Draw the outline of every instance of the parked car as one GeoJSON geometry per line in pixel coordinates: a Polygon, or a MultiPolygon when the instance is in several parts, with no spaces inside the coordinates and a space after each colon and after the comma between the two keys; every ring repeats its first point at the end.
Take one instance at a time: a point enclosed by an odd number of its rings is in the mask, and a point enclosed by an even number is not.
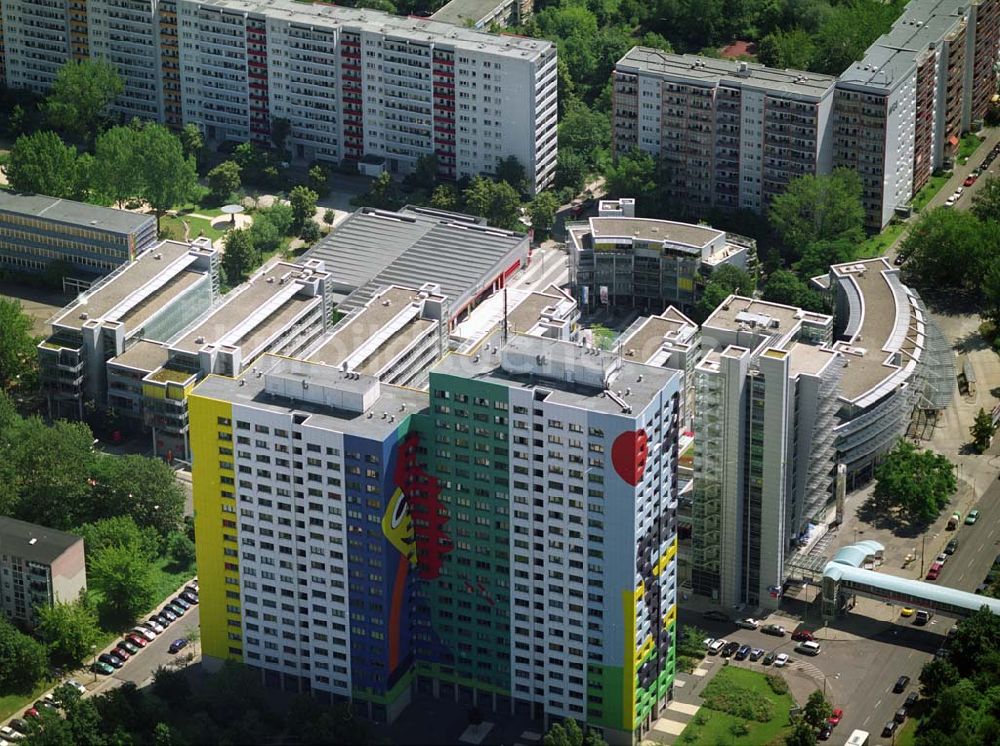
{"type": "Polygon", "coordinates": [[[804,641],[795,647],[795,651],[810,656],[817,656],[821,651],[821,646],[817,643],[813,641],[804,641]]]}
{"type": "Polygon", "coordinates": [[[99,656],[98,661],[109,665],[116,669],[121,668],[124,664],[125,660],[119,656],[111,653],[104,653],[99,656]]]}
{"type": "Polygon", "coordinates": [[[780,637],[784,637],[786,633],[785,629],[783,626],[775,624],[767,624],[760,628],[760,631],[765,634],[780,637]]]}
{"type": "Polygon", "coordinates": [[[13,729],[19,733],[23,735],[27,735],[29,728],[28,724],[22,719],[18,718],[15,718],[9,721],[9,726],[13,729]]]}
{"type": "Polygon", "coordinates": [[[978,519],[979,515],[979,511],[973,508],[967,515],[965,519],[965,525],[972,525],[976,523],[978,519]]]}
{"type": "Polygon", "coordinates": [[[776,656],[774,663],[775,667],[785,667],[789,660],[789,656],[785,653],[781,653],[776,656]]]}
{"type": "Polygon", "coordinates": [[[133,633],[144,638],[149,642],[150,642],[156,639],[157,633],[150,627],[140,625],[134,628],[133,629],[133,633]]]}
{"type": "Polygon", "coordinates": [[[956,195],[952,194],[946,200],[944,204],[945,207],[953,207],[957,200],[956,195]]]}
{"type": "Polygon", "coordinates": [[[946,527],[947,530],[955,530],[961,522],[962,520],[961,514],[955,511],[948,520],[946,527]]]}
{"type": "Polygon", "coordinates": [[[159,619],[152,615],[148,621],[142,625],[150,629],[157,635],[161,634],[164,630],[164,626],[161,624],[159,619]]]}
{"type": "Polygon", "coordinates": [[[925,579],[930,581],[937,580],[939,577],[942,567],[940,563],[935,562],[931,564],[931,565],[926,574],[925,579]]]}
{"type": "Polygon", "coordinates": [[[703,617],[707,619],[716,621],[727,622],[731,621],[729,616],[722,612],[718,610],[710,610],[703,613],[703,617]]]}
{"type": "Polygon", "coordinates": [[[916,613],[914,620],[914,624],[922,626],[928,623],[933,616],[933,613],[934,612],[922,609],[918,609],[916,613]]]}
{"type": "Polygon", "coordinates": [[[905,708],[910,709],[915,705],[919,698],[919,694],[916,692],[911,692],[906,698],[904,705],[905,708]]]}
{"type": "Polygon", "coordinates": [[[824,725],[820,730],[817,735],[817,739],[821,741],[829,740],[833,732],[833,728],[828,725],[824,725]]]}
{"type": "Polygon", "coordinates": [[[722,649],[720,654],[724,657],[730,657],[734,655],[740,647],[740,643],[733,641],[734,642],[728,642],[722,649]]]}
{"type": "Polygon", "coordinates": [[[836,727],[843,718],[843,710],[839,708],[835,708],[827,721],[827,723],[832,727],[836,727]]]}
{"type": "Polygon", "coordinates": [[[142,635],[137,632],[132,632],[125,635],[125,639],[127,640],[139,648],[143,648],[148,644],[148,640],[142,635]]]}
{"type": "Polygon", "coordinates": [[[763,659],[762,664],[766,666],[774,663],[777,656],[776,652],[771,652],[767,653],[763,659]]]}
{"type": "Polygon", "coordinates": [[[901,608],[900,615],[903,617],[909,617],[913,616],[915,612],[914,608],[905,606],[901,608]]]}
{"type": "Polygon", "coordinates": [[[171,602],[164,607],[164,614],[168,611],[173,613],[179,618],[183,616],[186,612],[186,610],[173,602],[171,602]]]}
{"type": "Polygon", "coordinates": [[[953,555],[957,551],[958,545],[958,539],[953,539],[948,542],[945,548],[944,552],[948,555],[953,555]]]}
{"type": "Polygon", "coordinates": [[[170,625],[173,620],[170,620],[166,615],[162,613],[158,613],[151,617],[150,621],[154,623],[158,623],[161,628],[161,631],[166,629],[170,625]]]}
{"type": "Polygon", "coordinates": [[[896,723],[901,724],[904,722],[907,716],[907,712],[905,708],[899,708],[894,714],[893,718],[896,723]]]}
{"type": "Polygon", "coordinates": [[[179,615],[175,613],[168,607],[164,607],[160,612],[158,616],[161,617],[166,617],[169,621],[171,623],[175,621],[179,618],[179,615]]]}
{"type": "Polygon", "coordinates": [[[976,176],[970,173],[963,182],[964,187],[970,187],[974,184],[976,180],[976,176]]]}
{"type": "Polygon", "coordinates": [[[116,647],[124,650],[131,655],[135,654],[139,651],[139,647],[130,640],[125,639],[119,642],[116,647]]]}
{"type": "Polygon", "coordinates": [[[189,610],[191,608],[191,604],[180,596],[176,596],[171,602],[171,605],[178,606],[185,611],[189,610]]]}
{"type": "Polygon", "coordinates": [[[182,598],[191,604],[198,604],[198,594],[188,590],[184,590],[180,595],[181,599],[182,598]]]}
{"type": "Polygon", "coordinates": [[[753,648],[749,655],[749,661],[756,661],[760,659],[765,653],[764,649],[758,648],[753,648]]]}
{"type": "Polygon", "coordinates": [[[935,562],[940,563],[938,564],[944,565],[948,558],[948,553],[942,552],[935,558],[935,562]]]}
{"type": "Polygon", "coordinates": [[[34,707],[29,707],[23,712],[22,717],[26,719],[30,719],[39,718],[40,714],[38,710],[34,707]]]}
{"type": "Polygon", "coordinates": [[[760,622],[752,618],[744,618],[746,619],[741,619],[736,622],[737,626],[743,629],[752,630],[756,630],[760,626],[760,622]]]}
{"type": "Polygon", "coordinates": [[[170,654],[174,654],[178,652],[182,649],[187,646],[188,642],[186,639],[181,638],[175,640],[170,644],[169,649],[170,654]]]}
{"type": "Polygon", "coordinates": [[[884,738],[889,738],[893,737],[898,725],[895,720],[890,720],[892,721],[887,722],[882,730],[881,735],[884,738]]]}
{"type": "Polygon", "coordinates": [[[9,726],[2,726],[0,729],[0,738],[10,741],[15,741],[23,739],[23,735],[9,726]]]}
{"type": "Polygon", "coordinates": [[[709,637],[704,639],[702,645],[707,650],[711,648],[712,644],[716,641],[715,638],[709,637]]]}
{"type": "Polygon", "coordinates": [[[986,591],[989,587],[989,583],[985,582],[979,584],[976,588],[974,592],[979,595],[984,595],[986,591]]]}
{"type": "Polygon", "coordinates": [[[115,667],[110,664],[100,660],[98,660],[91,666],[91,670],[99,674],[110,675],[114,673],[115,667]]]}
{"type": "Polygon", "coordinates": [[[815,640],[814,636],[812,632],[807,630],[797,630],[791,634],[792,640],[801,642],[808,641],[813,641],[815,640]]]}
{"type": "Polygon", "coordinates": [[[76,690],[78,693],[82,695],[86,693],[86,687],[76,680],[74,679],[69,679],[65,683],[69,686],[76,690]]]}
{"type": "Polygon", "coordinates": [[[722,649],[729,643],[724,639],[717,639],[711,643],[708,649],[708,653],[711,655],[715,655],[719,654],[722,649]]]}
{"type": "Polygon", "coordinates": [[[744,644],[738,648],[734,655],[734,660],[745,660],[749,655],[752,649],[751,646],[744,644]]]}
{"type": "Polygon", "coordinates": [[[121,649],[117,647],[108,653],[119,658],[124,662],[131,658],[131,654],[126,650],[121,649]]]}
{"type": "Polygon", "coordinates": [[[910,682],[910,677],[906,675],[901,675],[897,680],[894,685],[893,690],[894,693],[901,693],[906,690],[910,682]]]}

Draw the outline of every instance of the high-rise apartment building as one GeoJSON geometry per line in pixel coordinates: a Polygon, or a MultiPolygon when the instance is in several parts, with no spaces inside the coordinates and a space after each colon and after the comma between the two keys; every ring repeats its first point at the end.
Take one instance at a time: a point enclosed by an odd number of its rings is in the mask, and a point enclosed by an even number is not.
{"type": "Polygon", "coordinates": [[[658,49],[634,47],[616,64],[613,74],[613,150],[618,155],[634,148],[657,155],[664,162],[667,194],[693,212],[703,212],[712,206],[760,211],[796,177],[829,171],[833,153],[829,136],[835,77],[800,71],[771,69],[759,64],[668,53],[658,49]]]}
{"type": "Polygon", "coordinates": [[[237,659],[261,670],[267,682],[322,697],[351,698],[368,716],[393,720],[416,690],[461,702],[588,722],[615,743],[632,743],[654,720],[673,686],[676,619],[676,468],[681,376],[677,371],[638,364],[621,356],[554,339],[514,336],[508,342],[450,355],[431,370],[428,393],[400,388],[342,367],[265,356],[257,365],[260,375],[206,378],[191,395],[195,498],[202,604],[203,646],[207,659],[237,659]]]}
{"type": "Polygon", "coordinates": [[[556,47],[549,41],[491,34],[429,19],[396,16],[372,10],[272,0],[5,0],[2,6],[7,84],[45,92],[61,66],[71,58],[103,57],[116,65],[126,87],[116,106],[120,112],[177,126],[195,122],[211,141],[270,141],[275,120],[288,121],[288,143],[293,158],[336,162],[378,159],[392,173],[407,174],[421,156],[437,155],[441,176],[456,178],[494,172],[499,161],[513,155],[524,166],[532,189],[545,188],[553,179],[556,157],[556,47]]]}
{"type": "Polygon", "coordinates": [[[777,608],[786,573],[787,560],[832,497],[838,386],[842,369],[838,353],[831,348],[834,318],[792,307],[730,295],[702,325],[702,345],[708,350],[695,368],[695,440],[691,567],[693,589],[727,606],[742,605],[777,608]]]}
{"type": "Polygon", "coordinates": [[[879,231],[927,181],[932,171],[953,159],[961,136],[984,118],[996,83],[995,67],[1000,40],[1000,0],[911,0],[890,31],[874,42],[861,59],[835,78],[690,55],[672,55],[657,50],[635,47],[617,63],[613,76],[613,146],[617,154],[635,147],[660,157],[666,163],[672,197],[694,212],[716,207],[761,210],[793,177],[846,166],[861,175],[867,228],[879,231]]]}

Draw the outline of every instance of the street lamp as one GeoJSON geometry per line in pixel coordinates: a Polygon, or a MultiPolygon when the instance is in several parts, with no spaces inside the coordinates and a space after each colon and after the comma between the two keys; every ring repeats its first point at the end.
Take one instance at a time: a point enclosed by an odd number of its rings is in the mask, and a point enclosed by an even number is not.
{"type": "Polygon", "coordinates": [[[96,667],[97,657],[97,648],[96,644],[91,644],[91,651],[93,655],[93,665],[92,663],[93,681],[97,681],[97,671],[96,667]]]}

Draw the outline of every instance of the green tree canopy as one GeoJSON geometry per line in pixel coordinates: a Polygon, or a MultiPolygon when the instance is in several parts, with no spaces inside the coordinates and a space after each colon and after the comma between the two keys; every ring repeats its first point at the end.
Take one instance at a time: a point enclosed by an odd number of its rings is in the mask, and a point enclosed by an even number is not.
{"type": "Polygon", "coordinates": [[[44,646],[33,638],[19,631],[4,617],[0,615],[0,692],[29,693],[34,685],[44,677],[48,669],[48,661],[44,646]]]}
{"type": "Polygon", "coordinates": [[[827,175],[805,175],[792,180],[785,191],[772,200],[769,215],[772,224],[784,247],[790,262],[798,259],[804,247],[815,242],[844,239],[857,242],[863,238],[864,211],[861,200],[862,190],[860,178],[855,172],[848,169],[837,169],[827,175]]]}
{"type": "Polygon", "coordinates": [[[241,185],[240,172],[240,166],[235,162],[230,160],[219,164],[210,170],[207,175],[208,186],[213,200],[220,204],[228,201],[233,193],[239,190],[241,185]]]}
{"type": "Polygon", "coordinates": [[[307,221],[312,220],[316,210],[316,206],[318,199],[317,193],[303,185],[298,185],[292,189],[289,195],[289,201],[291,205],[293,217],[293,227],[296,232],[300,231],[307,221]]]}
{"type": "Polygon", "coordinates": [[[712,273],[696,305],[696,314],[701,321],[708,317],[714,309],[726,299],[729,295],[734,294],[745,296],[752,296],[755,290],[755,280],[748,272],[732,265],[722,264],[712,273]]]}
{"type": "Polygon", "coordinates": [[[94,157],[95,161],[92,177],[93,185],[97,192],[121,207],[128,201],[140,195],[143,190],[142,175],[144,154],[142,148],[143,132],[133,127],[114,127],[102,133],[96,140],[94,157]]]}
{"type": "Polygon", "coordinates": [[[561,149],[558,154],[555,175],[555,188],[560,189],[571,189],[573,194],[578,194],[584,189],[587,175],[589,170],[586,157],[574,151],[565,151],[561,149]]]}
{"type": "Polygon", "coordinates": [[[269,206],[258,211],[256,219],[264,219],[270,222],[275,228],[281,236],[293,235],[295,218],[293,209],[290,204],[277,200],[269,206]]]}
{"type": "Polygon", "coordinates": [[[242,282],[251,271],[259,265],[259,255],[254,245],[250,231],[244,229],[230,230],[226,235],[224,241],[225,249],[222,260],[222,267],[227,281],[230,285],[234,286],[242,282]]]}
{"type": "Polygon", "coordinates": [[[50,131],[43,131],[18,137],[11,149],[5,170],[10,187],[19,191],[70,199],[78,197],[79,183],[79,162],[76,149],[65,144],[58,135],[50,131]]]}
{"type": "Polygon", "coordinates": [[[607,169],[605,175],[605,188],[609,197],[619,198],[634,197],[639,201],[639,208],[645,211],[651,209],[647,203],[651,199],[655,202],[658,189],[657,180],[657,164],[653,157],[645,151],[634,150],[620,155],[616,163],[607,169]]]}
{"type": "Polygon", "coordinates": [[[932,521],[948,503],[956,488],[955,467],[946,457],[929,450],[920,450],[909,441],[901,439],[875,470],[876,484],[873,495],[876,504],[883,507],[896,508],[911,521],[922,524],[932,521]]]}
{"type": "Polygon", "coordinates": [[[431,206],[437,209],[452,211],[458,210],[460,206],[460,197],[456,188],[453,184],[444,183],[437,186],[432,193],[430,201],[431,206]]]}
{"type": "Polygon", "coordinates": [[[555,213],[559,206],[559,201],[555,195],[550,191],[545,191],[538,194],[530,204],[528,210],[532,226],[536,231],[545,232],[549,231],[554,223],[555,213]]]}
{"type": "Polygon", "coordinates": [[[127,624],[149,608],[154,600],[150,563],[142,553],[141,548],[134,545],[113,545],[95,552],[91,560],[88,575],[92,587],[100,594],[102,609],[107,615],[127,624]]]}
{"type": "Polygon", "coordinates": [[[104,456],[96,459],[92,470],[93,492],[93,515],[97,517],[108,517],[125,514],[132,517],[140,528],[151,527],[163,538],[182,525],[185,496],[176,479],[175,473],[163,460],[140,455],[130,454],[116,457],[104,456]]]}
{"type": "Polygon", "coordinates": [[[592,168],[596,166],[601,153],[610,149],[611,137],[611,124],[607,112],[594,111],[580,100],[570,100],[567,105],[558,127],[558,136],[559,154],[571,153],[581,157],[588,168],[592,168]]]}
{"type": "Polygon", "coordinates": [[[188,123],[183,126],[179,134],[182,147],[182,151],[185,158],[194,158],[197,165],[200,164],[204,156],[205,146],[204,136],[198,126],[192,123],[188,123]]]}
{"type": "Polygon", "coordinates": [[[781,69],[789,69],[808,70],[816,53],[816,49],[812,36],[801,28],[796,28],[786,31],[780,30],[773,32],[762,38],[758,46],[758,61],[770,67],[781,69]]]}
{"type": "Polygon", "coordinates": [[[54,125],[74,135],[82,142],[90,142],[100,130],[100,125],[111,105],[124,91],[124,84],[114,65],[102,58],[69,61],[61,67],[50,89],[46,102],[46,111],[54,125]]]}
{"type": "Polygon", "coordinates": [[[526,191],[527,182],[525,169],[516,156],[510,155],[498,161],[495,170],[496,181],[505,182],[511,186],[519,193],[526,191]]]}
{"type": "Polygon", "coordinates": [[[34,382],[37,374],[37,352],[35,348],[35,340],[31,333],[33,322],[23,311],[20,301],[0,297],[0,389],[9,392],[34,382]]]}
{"type": "Polygon", "coordinates": [[[72,602],[57,602],[50,606],[40,606],[36,611],[38,622],[37,633],[48,649],[53,663],[61,665],[80,666],[91,653],[91,646],[97,643],[100,634],[96,612],[85,596],[72,602]]]}
{"type": "Polygon", "coordinates": [[[777,270],[768,277],[763,289],[763,299],[767,301],[795,306],[811,311],[826,312],[826,305],[822,296],[816,291],[811,288],[793,272],[786,270],[777,270]]]}
{"type": "Polygon", "coordinates": [[[495,182],[482,177],[475,177],[465,191],[464,198],[466,209],[474,214],[484,216],[491,226],[511,230],[524,229],[520,221],[520,198],[515,188],[506,181],[495,182]]]}
{"type": "Polygon", "coordinates": [[[817,732],[809,723],[804,720],[798,720],[795,724],[792,731],[785,738],[785,746],[816,746],[817,742],[817,732]]]}
{"type": "Polygon", "coordinates": [[[143,197],[155,211],[158,231],[160,218],[170,209],[194,198],[197,185],[197,170],[193,157],[185,157],[180,139],[161,124],[148,124],[143,127],[142,148],[143,178],[143,197]]]}
{"type": "Polygon", "coordinates": [[[974,447],[977,453],[984,453],[990,445],[994,431],[993,423],[991,414],[980,408],[970,429],[974,447]]]}
{"type": "Polygon", "coordinates": [[[833,709],[821,690],[816,690],[810,694],[803,710],[803,716],[806,721],[815,728],[820,728],[832,714],[833,709]]]}
{"type": "Polygon", "coordinates": [[[907,275],[918,284],[930,287],[977,289],[987,270],[989,259],[995,252],[1000,237],[996,222],[983,223],[971,213],[942,207],[923,212],[902,243],[898,253],[905,258],[907,275]]]}
{"type": "Polygon", "coordinates": [[[795,263],[794,268],[797,274],[804,279],[827,274],[831,265],[853,261],[858,255],[858,245],[852,238],[840,238],[832,240],[821,240],[806,245],[802,252],[800,259],[795,263]]]}
{"type": "Polygon", "coordinates": [[[152,560],[159,550],[159,536],[152,527],[140,528],[130,515],[119,515],[108,518],[103,518],[86,523],[74,530],[84,538],[88,561],[97,553],[109,547],[122,545],[136,547],[136,551],[148,560],[152,560]]]}

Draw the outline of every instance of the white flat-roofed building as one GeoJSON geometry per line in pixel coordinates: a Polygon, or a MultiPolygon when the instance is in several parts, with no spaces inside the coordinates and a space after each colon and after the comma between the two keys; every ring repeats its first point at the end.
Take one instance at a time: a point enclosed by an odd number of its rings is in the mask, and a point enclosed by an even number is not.
{"type": "Polygon", "coordinates": [[[219,256],[208,239],[189,244],[172,241],[162,242],[140,254],[134,260],[102,279],[51,319],[51,334],[38,345],[42,390],[48,399],[51,416],[82,418],[83,403],[90,400],[100,407],[109,405],[107,362],[143,339],[163,340],[173,336],[214,303],[219,293],[219,256]]]}
{"type": "Polygon", "coordinates": [[[630,200],[602,202],[599,216],[584,223],[568,224],[570,281],[577,286],[578,299],[584,308],[591,309],[600,305],[617,306],[624,305],[653,310],[673,304],[689,307],[696,303],[701,285],[715,267],[726,263],[751,271],[756,263],[755,242],[751,239],[702,225],[634,217],[634,202],[630,200]]]}
{"type": "Polygon", "coordinates": [[[834,438],[841,368],[839,352],[831,348],[834,318],[793,307],[730,295],[702,325],[702,345],[708,351],[694,368],[695,422],[694,488],[692,498],[692,582],[694,590],[727,606],[746,604],[754,607],[777,608],[783,583],[789,576],[788,562],[815,522],[824,522],[826,509],[833,498],[834,438]]]}

